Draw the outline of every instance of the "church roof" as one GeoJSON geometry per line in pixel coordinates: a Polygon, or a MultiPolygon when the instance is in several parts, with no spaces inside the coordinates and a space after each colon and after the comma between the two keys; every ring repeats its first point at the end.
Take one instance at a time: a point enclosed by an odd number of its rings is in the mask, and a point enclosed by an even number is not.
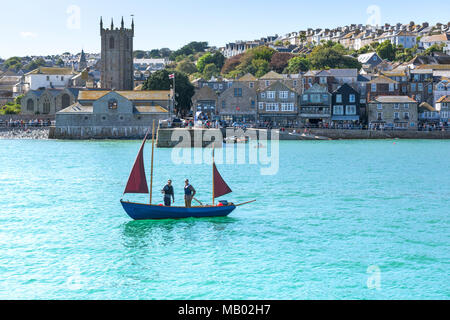
{"type": "Polygon", "coordinates": [[[167,100],[169,99],[168,95],[170,95],[170,90],[148,91],[120,91],[98,90],[87,90],[85,91],[80,91],[78,97],[79,100],[97,100],[111,92],[115,92],[129,100],[167,100]]]}

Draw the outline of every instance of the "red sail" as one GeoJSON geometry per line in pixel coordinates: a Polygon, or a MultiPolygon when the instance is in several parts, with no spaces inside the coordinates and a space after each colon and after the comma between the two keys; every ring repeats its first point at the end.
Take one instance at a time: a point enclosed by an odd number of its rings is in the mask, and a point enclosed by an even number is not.
{"type": "Polygon", "coordinates": [[[230,193],[233,191],[230,188],[223,179],[216,167],[215,163],[213,163],[214,183],[214,198],[217,198],[230,193]]]}
{"type": "Polygon", "coordinates": [[[147,134],[140,149],[132,170],[124,193],[139,194],[145,194],[149,193],[145,172],[143,152],[145,143],[147,138],[147,134]]]}

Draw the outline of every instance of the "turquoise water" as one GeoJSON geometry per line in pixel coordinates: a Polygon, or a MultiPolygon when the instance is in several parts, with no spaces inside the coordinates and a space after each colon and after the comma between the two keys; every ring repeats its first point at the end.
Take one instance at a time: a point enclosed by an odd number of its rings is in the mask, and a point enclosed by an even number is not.
{"type": "MultiPolygon", "coordinates": [[[[0,140],[0,299],[323,299],[450,299],[450,176],[449,171],[450,141],[368,141],[280,142],[280,170],[275,176],[261,176],[257,165],[220,165],[219,169],[235,193],[226,197],[235,202],[258,199],[256,203],[237,209],[229,218],[170,221],[131,221],[122,209],[119,201],[140,143],[127,141],[76,142],[0,140]]],[[[210,200],[210,165],[174,165],[170,160],[171,150],[158,150],[155,169],[155,190],[159,190],[168,178],[173,178],[177,194],[177,203],[181,205],[183,178],[189,177],[204,202],[210,200]]],[[[162,202],[160,194],[155,192],[156,201],[162,202]]]]}

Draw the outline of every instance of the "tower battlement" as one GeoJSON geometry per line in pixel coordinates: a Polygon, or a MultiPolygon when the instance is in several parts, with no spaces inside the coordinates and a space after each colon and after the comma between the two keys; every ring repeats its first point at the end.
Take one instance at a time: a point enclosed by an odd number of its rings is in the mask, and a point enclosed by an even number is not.
{"type": "Polygon", "coordinates": [[[125,27],[123,17],[119,27],[115,27],[113,19],[111,19],[111,24],[110,28],[104,28],[102,17],[100,21],[101,49],[101,87],[105,89],[124,90],[134,90],[133,63],[133,49],[134,27],[134,19],[132,20],[131,29],[125,27]]]}

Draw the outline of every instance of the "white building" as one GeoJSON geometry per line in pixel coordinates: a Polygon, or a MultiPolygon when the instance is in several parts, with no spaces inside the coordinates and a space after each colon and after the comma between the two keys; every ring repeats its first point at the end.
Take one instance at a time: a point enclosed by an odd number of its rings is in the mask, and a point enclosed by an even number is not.
{"type": "Polygon", "coordinates": [[[401,45],[405,48],[412,48],[416,45],[416,41],[417,35],[414,33],[407,31],[393,31],[382,34],[379,38],[378,36],[377,41],[381,43],[387,40],[388,40],[393,44],[397,45],[397,46],[401,45]]]}
{"type": "Polygon", "coordinates": [[[73,70],[69,68],[42,67],[41,67],[25,74],[25,91],[32,90],[36,90],[42,88],[63,88],[68,87],[70,81],[77,73],[73,70]]]}
{"type": "Polygon", "coordinates": [[[450,53],[450,34],[446,33],[441,33],[443,34],[428,36],[422,37],[420,40],[420,47],[421,47],[426,50],[427,49],[436,44],[443,44],[445,45],[444,49],[446,53],[450,53]]]}

